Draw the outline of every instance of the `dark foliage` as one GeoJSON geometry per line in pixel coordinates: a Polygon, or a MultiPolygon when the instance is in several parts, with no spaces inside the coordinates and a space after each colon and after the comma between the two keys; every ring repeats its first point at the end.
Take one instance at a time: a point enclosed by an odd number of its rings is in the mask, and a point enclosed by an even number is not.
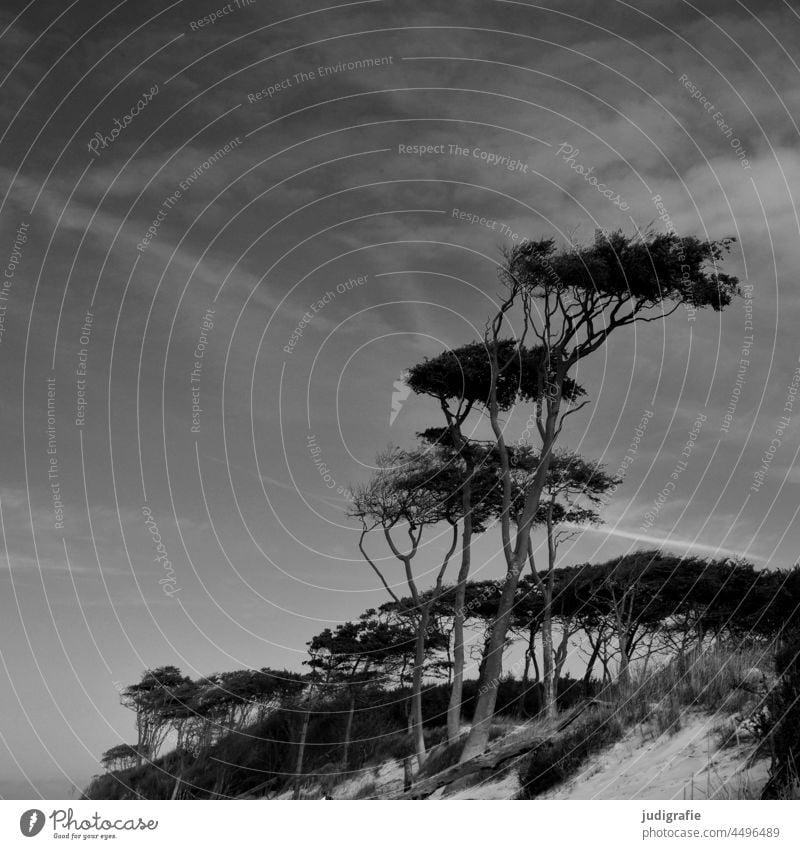
{"type": "Polygon", "coordinates": [[[520,777],[521,783],[520,798],[531,799],[536,797],[562,782],[577,771],[582,764],[593,754],[619,740],[624,732],[624,726],[618,717],[601,713],[591,717],[588,721],[579,724],[573,729],[552,739],[543,741],[532,753],[520,777]]]}
{"type": "MultiPolygon", "coordinates": [[[[474,342],[445,352],[411,368],[408,373],[407,384],[416,393],[429,395],[444,401],[458,401],[470,407],[474,405],[485,406],[490,398],[491,364],[487,342],[474,342]]],[[[498,360],[510,363],[499,375],[497,391],[499,409],[507,410],[520,401],[534,401],[544,398],[546,386],[546,372],[543,347],[518,347],[516,340],[506,339],[498,343],[498,360]]],[[[585,389],[569,378],[564,384],[563,395],[566,400],[574,400],[585,395],[585,389]]]]}
{"type": "Polygon", "coordinates": [[[797,798],[800,793],[800,630],[794,630],[776,656],[776,671],[780,677],[777,686],[773,689],[767,702],[766,738],[772,757],[769,779],[762,793],[762,798],[768,799],[787,798],[797,798]]]}

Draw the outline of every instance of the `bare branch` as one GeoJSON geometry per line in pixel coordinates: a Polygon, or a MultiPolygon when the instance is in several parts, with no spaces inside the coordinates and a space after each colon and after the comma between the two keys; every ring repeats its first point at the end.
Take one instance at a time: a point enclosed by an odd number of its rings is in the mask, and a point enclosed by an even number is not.
{"type": "Polygon", "coordinates": [[[375,572],[381,581],[384,587],[395,602],[399,604],[400,600],[398,597],[390,587],[383,575],[377,566],[367,553],[364,546],[364,540],[368,530],[365,526],[361,533],[359,541],[359,548],[363,556],[375,572]]]}

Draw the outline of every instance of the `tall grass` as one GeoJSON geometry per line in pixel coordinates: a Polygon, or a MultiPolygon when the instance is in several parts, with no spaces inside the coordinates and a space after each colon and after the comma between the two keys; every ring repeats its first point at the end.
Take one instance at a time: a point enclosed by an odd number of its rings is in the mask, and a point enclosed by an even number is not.
{"type": "Polygon", "coordinates": [[[681,716],[685,709],[707,710],[724,715],[735,714],[759,699],[747,686],[751,668],[765,664],[763,650],[743,647],[735,648],[715,647],[702,652],[693,652],[680,656],[667,665],[644,676],[634,677],[629,683],[616,682],[600,692],[594,708],[590,709],[568,728],[538,745],[520,771],[521,798],[534,798],[573,775],[591,755],[617,742],[631,726],[646,723],[657,733],[674,733],[680,729],[681,716]]]}

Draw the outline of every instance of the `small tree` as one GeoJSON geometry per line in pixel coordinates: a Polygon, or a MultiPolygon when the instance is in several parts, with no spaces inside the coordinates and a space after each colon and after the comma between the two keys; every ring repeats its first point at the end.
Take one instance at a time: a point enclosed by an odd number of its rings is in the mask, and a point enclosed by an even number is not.
{"type": "Polygon", "coordinates": [[[190,681],[174,666],[164,666],[145,671],[140,681],[124,689],[121,694],[120,699],[122,705],[134,711],[136,718],[137,740],[136,749],[139,764],[143,758],[155,759],[170,728],[171,720],[168,708],[172,704],[174,692],[190,681]]]}
{"type": "Polygon", "coordinates": [[[640,551],[612,559],[603,564],[582,566],[576,579],[577,592],[586,607],[594,610],[598,616],[604,616],[617,641],[618,675],[621,682],[626,683],[630,680],[630,665],[640,647],[646,645],[645,640],[663,629],[664,623],[674,610],[674,582],[681,569],[682,558],[657,551],[640,551]]]}
{"type": "Polygon", "coordinates": [[[306,663],[314,669],[322,681],[329,687],[344,690],[348,698],[348,704],[342,749],[342,769],[348,769],[353,724],[357,700],[364,689],[378,682],[383,675],[390,674],[399,653],[407,657],[409,645],[413,653],[415,638],[413,629],[408,629],[402,623],[392,626],[368,612],[356,622],[348,622],[338,625],[335,630],[325,629],[308,643],[310,659],[306,663]]]}
{"type": "Polygon", "coordinates": [[[541,499],[539,520],[546,528],[547,567],[542,577],[536,566],[532,546],[528,552],[534,581],[538,584],[542,597],[543,688],[544,710],[548,716],[555,716],[557,709],[557,683],[567,656],[569,639],[580,627],[571,628],[572,617],[563,612],[561,618],[561,641],[556,648],[553,641],[553,604],[555,588],[557,554],[559,546],[574,535],[582,526],[600,523],[600,518],[596,509],[605,494],[620,483],[620,479],[608,475],[600,463],[586,460],[576,453],[565,449],[554,451],[541,499]]]}
{"type": "Polygon", "coordinates": [[[110,771],[119,771],[131,768],[139,762],[140,758],[140,754],[136,746],[126,743],[122,743],[111,748],[102,754],[101,759],[101,763],[103,767],[110,771]]]}
{"type": "Polygon", "coordinates": [[[412,683],[412,727],[418,764],[421,768],[425,762],[426,750],[424,739],[421,694],[426,650],[425,645],[432,603],[441,590],[446,569],[458,543],[458,524],[449,498],[444,494],[452,491],[452,466],[436,452],[424,449],[411,452],[391,449],[377,458],[377,470],[368,483],[355,488],[350,515],[361,522],[359,549],[395,602],[400,604],[400,599],[390,586],[374,559],[367,554],[364,543],[369,532],[377,531],[382,534],[393,556],[402,564],[417,618],[415,656],[412,683]],[[435,574],[433,595],[424,599],[414,574],[413,565],[424,531],[446,521],[451,529],[450,543],[435,574]],[[404,533],[409,539],[405,549],[396,537],[404,533]]]}

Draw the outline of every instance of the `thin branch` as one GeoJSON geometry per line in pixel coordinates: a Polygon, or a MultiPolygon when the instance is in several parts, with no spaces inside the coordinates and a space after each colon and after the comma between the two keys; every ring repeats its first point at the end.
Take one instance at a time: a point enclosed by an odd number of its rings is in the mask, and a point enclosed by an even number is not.
{"type": "Polygon", "coordinates": [[[364,541],[365,537],[369,530],[365,528],[362,531],[359,541],[359,548],[365,559],[376,573],[387,591],[395,602],[399,604],[400,600],[390,587],[383,575],[377,566],[367,553],[364,547],[364,541]]]}
{"type": "Polygon", "coordinates": [[[454,522],[452,523],[453,533],[453,538],[449,549],[446,554],[441,567],[437,575],[435,585],[437,589],[440,589],[444,574],[451,558],[456,548],[458,540],[458,524],[454,522]]]}

